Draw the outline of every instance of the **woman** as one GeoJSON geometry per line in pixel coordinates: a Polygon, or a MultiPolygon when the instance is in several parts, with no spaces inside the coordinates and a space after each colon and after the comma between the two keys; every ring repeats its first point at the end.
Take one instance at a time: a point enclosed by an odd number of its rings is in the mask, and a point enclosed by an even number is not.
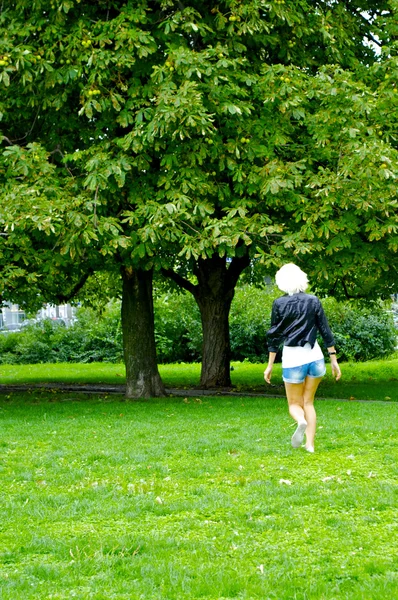
{"type": "Polygon", "coordinates": [[[305,449],[313,454],[316,425],[316,414],[313,403],[315,394],[320,382],[326,371],[323,353],[317,341],[317,333],[320,333],[327,348],[330,358],[333,376],[339,381],[341,373],[337,360],[334,340],[320,301],[316,296],[304,293],[308,286],[307,275],[296,265],[290,263],[283,266],[276,274],[276,284],[286,295],[275,300],[272,308],[271,327],[267,333],[269,356],[268,366],[264,372],[265,381],[270,384],[273,366],[278,348],[283,342],[282,365],[283,376],[290,414],[297,423],[297,428],[292,437],[291,443],[294,448],[300,447],[306,435],[305,449]]]}

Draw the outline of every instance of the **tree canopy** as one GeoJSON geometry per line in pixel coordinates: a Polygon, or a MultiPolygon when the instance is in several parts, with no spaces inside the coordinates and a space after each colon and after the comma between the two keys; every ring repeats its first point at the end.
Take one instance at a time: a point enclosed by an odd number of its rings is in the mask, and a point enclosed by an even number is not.
{"type": "Polygon", "coordinates": [[[199,2],[84,2],[55,0],[51,2],[10,2],[1,14],[2,44],[0,66],[3,143],[13,147],[5,151],[5,199],[9,203],[8,190],[18,194],[20,213],[27,217],[28,197],[35,193],[49,204],[33,210],[47,218],[47,230],[61,214],[64,227],[59,243],[60,255],[69,254],[75,263],[94,246],[104,257],[117,253],[140,264],[167,266],[176,254],[185,260],[215,253],[233,256],[250,245],[252,256],[259,250],[272,264],[290,254],[323,253],[324,274],[345,274],[355,255],[363,265],[363,249],[372,262],[385,262],[386,253],[397,250],[390,236],[396,223],[391,205],[395,177],[396,55],[375,64],[375,51],[362,40],[378,37],[380,45],[393,39],[387,27],[394,4],[387,2],[232,1],[219,3],[199,2]],[[41,178],[51,171],[50,191],[41,178]]]}

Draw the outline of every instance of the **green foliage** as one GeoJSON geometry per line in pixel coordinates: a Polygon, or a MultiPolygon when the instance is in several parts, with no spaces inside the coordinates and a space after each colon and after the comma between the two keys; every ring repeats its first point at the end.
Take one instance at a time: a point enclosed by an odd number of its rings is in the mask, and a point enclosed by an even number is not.
{"type": "MultiPolygon", "coordinates": [[[[58,304],[77,296],[91,272],[102,271],[119,278],[121,269],[159,270],[185,285],[181,275],[199,273],[201,261],[232,258],[232,289],[239,275],[237,265],[254,257],[265,264],[271,275],[278,265],[292,259],[304,265],[323,294],[388,295],[395,285],[398,224],[396,182],[398,175],[396,1],[353,0],[349,2],[278,0],[222,0],[216,4],[208,0],[119,2],[57,0],[26,2],[14,0],[0,11],[0,294],[5,299],[32,307],[44,301],[58,304]],[[380,55],[365,39],[385,45],[380,55]],[[358,264],[369,267],[358,277],[358,264]]],[[[237,327],[237,355],[257,355],[263,331],[248,324],[237,327]]],[[[160,354],[177,356],[168,345],[170,335],[158,330],[160,354]]],[[[197,352],[197,341],[185,342],[181,333],[182,356],[193,358],[197,352]]],[[[210,298],[205,282],[198,278],[200,292],[210,298]]],[[[204,382],[210,377],[204,353],[204,382]]],[[[213,262],[207,273],[216,273],[213,262]]],[[[87,359],[96,353],[89,348],[87,359]]]]}
{"type": "Polygon", "coordinates": [[[96,362],[100,361],[115,362],[120,362],[122,359],[122,335],[120,319],[120,304],[116,302],[108,305],[106,310],[102,315],[89,309],[80,309],[78,312],[78,319],[74,326],[66,329],[64,336],[64,352],[69,355],[67,360],[75,362],[96,362]]]}
{"type": "Polygon", "coordinates": [[[195,0],[184,4],[172,1],[112,4],[53,0],[53,4],[11,2],[0,14],[0,114],[4,148],[0,158],[0,220],[5,234],[0,243],[5,268],[1,279],[4,295],[23,298],[31,289],[31,302],[38,287],[48,297],[61,287],[71,295],[86,270],[112,270],[120,264],[177,268],[185,259],[191,268],[199,257],[205,258],[215,253],[232,257],[245,251],[258,256],[272,268],[293,256],[308,263],[311,273],[317,273],[320,287],[337,291],[345,284],[356,294],[375,288],[379,294],[388,292],[396,276],[390,260],[397,250],[396,182],[398,162],[395,135],[397,120],[397,60],[395,44],[396,4],[385,1],[377,3],[359,0],[350,3],[277,0],[269,2],[225,0],[219,3],[195,0]],[[355,278],[354,255],[361,264],[373,264],[368,277],[355,278]],[[380,57],[363,39],[378,39],[385,47],[380,57]]]}
{"type": "Polygon", "coordinates": [[[323,301],[324,308],[336,340],[339,357],[344,360],[356,360],[365,361],[376,358],[381,358],[392,354],[397,346],[397,332],[391,315],[381,303],[372,302],[368,305],[345,302],[338,302],[331,297],[323,301]]]}
{"type": "MultiPolygon", "coordinates": [[[[93,362],[102,361],[117,362],[122,359],[122,336],[120,322],[120,303],[109,304],[102,314],[90,309],[79,309],[78,320],[70,329],[53,324],[50,320],[28,327],[23,332],[0,335],[0,363],[18,364],[64,362],[93,362]]],[[[368,308],[347,302],[343,303],[327,298],[323,303],[335,336],[340,358],[344,360],[368,360],[388,355],[393,352],[396,344],[396,332],[390,315],[381,304],[368,308]]],[[[163,363],[200,361],[202,340],[200,314],[193,297],[188,293],[176,294],[159,294],[155,300],[155,335],[159,362],[163,363]]],[[[237,288],[231,309],[230,326],[232,360],[239,361],[265,362],[267,358],[266,332],[270,325],[270,315],[273,300],[281,294],[273,288],[261,289],[247,285],[237,288]]]]}
{"type": "Polygon", "coordinates": [[[199,361],[201,356],[202,330],[200,314],[196,302],[191,294],[182,293],[167,294],[156,295],[154,302],[155,316],[155,336],[158,360],[162,363],[185,362],[199,361]]]}
{"type": "MultiPolygon", "coordinates": [[[[336,339],[339,355],[342,360],[359,360],[364,361],[389,355],[393,353],[396,345],[397,335],[391,316],[382,304],[373,304],[369,308],[365,305],[351,302],[339,302],[330,298],[322,301],[336,339]]],[[[281,294],[274,287],[256,288],[247,284],[236,289],[230,312],[230,331],[232,360],[239,361],[265,362],[268,358],[266,339],[266,332],[270,326],[270,317],[273,300],[281,294]]],[[[201,337],[199,312],[190,294],[159,296],[155,302],[156,327],[160,362],[166,362],[201,360],[201,337]]]]}
{"type": "Polygon", "coordinates": [[[87,309],[79,309],[78,314],[78,321],[71,327],[65,327],[48,320],[27,327],[22,332],[4,335],[0,335],[0,363],[24,364],[76,362],[95,362],[102,361],[117,362],[122,360],[122,338],[120,322],[120,306],[110,306],[102,317],[87,309]]]}
{"type": "MultiPolygon", "coordinates": [[[[163,294],[155,299],[155,320],[158,357],[161,362],[187,362],[201,360],[201,352],[202,336],[199,310],[191,294],[184,293],[180,294],[163,294]]],[[[246,285],[237,289],[232,304],[230,318],[231,355],[233,360],[265,361],[267,355],[266,338],[265,334],[270,325],[270,318],[272,302],[278,294],[272,289],[260,289],[246,285]]]]}
{"type": "MultiPolygon", "coordinates": [[[[122,361],[122,336],[120,320],[120,303],[116,300],[99,313],[91,308],[79,309],[77,323],[68,328],[54,324],[50,320],[28,327],[23,332],[0,335],[0,363],[21,364],[75,362],[96,362],[100,361],[117,362],[122,361]]],[[[336,340],[339,357],[343,360],[356,360],[365,361],[390,355],[395,351],[397,333],[390,314],[381,303],[368,307],[348,302],[340,302],[330,298],[322,301],[336,340]]],[[[196,362],[201,360],[202,330],[199,310],[191,294],[187,293],[157,293],[154,303],[155,315],[155,334],[159,363],[196,362]]],[[[261,288],[245,285],[237,288],[230,312],[230,329],[232,361],[266,362],[268,355],[265,332],[269,329],[272,302],[281,292],[270,286],[261,288]]]]}
{"type": "Polygon", "coordinates": [[[27,364],[63,362],[67,360],[67,353],[64,352],[64,340],[66,328],[58,324],[54,324],[51,320],[46,319],[38,325],[29,325],[23,332],[6,334],[0,336],[0,359],[1,363],[27,364]]]}
{"type": "Polygon", "coordinates": [[[246,285],[241,287],[237,288],[231,308],[230,322],[231,349],[233,360],[237,361],[266,362],[268,359],[268,354],[266,342],[266,332],[270,326],[270,319],[273,300],[280,295],[279,291],[272,287],[262,288],[256,288],[252,286],[246,285]]]}

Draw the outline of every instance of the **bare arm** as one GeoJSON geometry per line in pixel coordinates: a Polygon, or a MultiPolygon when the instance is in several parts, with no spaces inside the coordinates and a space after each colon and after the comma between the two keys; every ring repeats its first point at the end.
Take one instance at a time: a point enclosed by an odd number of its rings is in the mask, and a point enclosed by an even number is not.
{"type": "Polygon", "coordinates": [[[276,352],[269,352],[269,357],[268,364],[264,372],[264,378],[266,382],[270,384],[271,383],[271,379],[272,371],[276,356],[276,352]]]}

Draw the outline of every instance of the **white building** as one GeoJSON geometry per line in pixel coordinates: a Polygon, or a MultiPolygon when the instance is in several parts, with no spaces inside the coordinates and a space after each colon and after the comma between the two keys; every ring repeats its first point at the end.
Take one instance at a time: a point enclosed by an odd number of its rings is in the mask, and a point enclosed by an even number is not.
{"type": "MultiPolygon", "coordinates": [[[[61,319],[68,325],[75,319],[76,308],[68,304],[58,305],[46,304],[37,312],[36,319],[39,321],[47,318],[52,320],[61,319]]],[[[10,303],[6,303],[0,310],[0,328],[4,328],[17,329],[20,324],[25,320],[26,316],[24,311],[19,309],[19,305],[10,303]]]]}

